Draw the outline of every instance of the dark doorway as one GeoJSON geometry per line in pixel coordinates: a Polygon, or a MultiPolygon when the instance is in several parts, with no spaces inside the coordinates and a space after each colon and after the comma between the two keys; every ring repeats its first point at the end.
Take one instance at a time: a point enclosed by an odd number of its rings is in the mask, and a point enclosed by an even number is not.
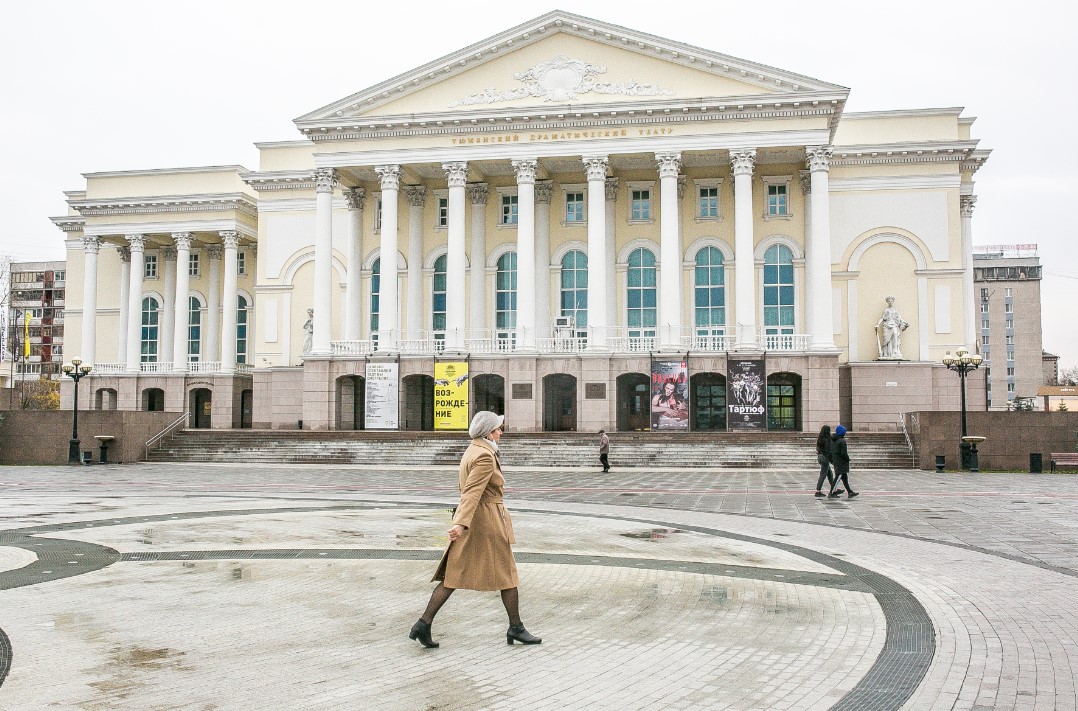
{"type": "Polygon", "coordinates": [[[403,420],[401,429],[413,431],[432,431],[434,427],[433,409],[434,401],[434,377],[420,373],[403,377],[402,400],[402,412],[403,420]]]}
{"type": "Polygon", "coordinates": [[[240,428],[251,428],[253,417],[253,390],[249,389],[243,389],[241,395],[240,428]]]}
{"type": "Polygon", "coordinates": [[[211,428],[212,394],[210,390],[205,388],[199,388],[191,391],[190,396],[190,401],[192,421],[192,427],[197,428],[211,428]]]}
{"type": "Polygon", "coordinates": [[[725,430],[727,426],[726,395],[726,377],[717,373],[705,372],[692,375],[690,379],[690,426],[693,431],[725,430]]]}
{"type": "Polygon", "coordinates": [[[504,416],[504,405],[505,401],[504,390],[504,377],[494,374],[483,374],[475,377],[472,382],[474,408],[474,412],[486,410],[504,416]]]}
{"type": "Polygon", "coordinates": [[[617,377],[616,383],[617,391],[617,431],[645,431],[650,429],[650,381],[647,375],[639,373],[627,373],[617,377]]]}
{"type": "Polygon", "coordinates": [[[551,374],[543,378],[544,404],[543,417],[544,431],[576,431],[576,416],[577,382],[575,377],[567,374],[551,374]]]}
{"type": "Polygon", "coordinates": [[[364,429],[365,380],[362,376],[353,375],[340,377],[337,381],[337,408],[335,428],[339,430],[359,430],[364,429]]]}
{"type": "Polygon", "coordinates": [[[801,431],[801,377],[794,373],[774,373],[767,376],[767,414],[769,430],[786,430],[801,431]]]}
{"type": "Polygon", "coordinates": [[[148,388],[143,391],[142,400],[142,409],[145,411],[164,411],[164,390],[157,388],[148,388]]]}

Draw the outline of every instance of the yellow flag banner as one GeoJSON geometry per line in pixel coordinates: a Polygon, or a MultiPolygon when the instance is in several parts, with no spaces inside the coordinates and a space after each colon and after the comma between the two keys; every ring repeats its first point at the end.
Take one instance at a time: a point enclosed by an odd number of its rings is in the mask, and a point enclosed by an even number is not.
{"type": "Polygon", "coordinates": [[[32,317],[30,312],[24,312],[24,329],[23,348],[24,352],[23,354],[25,358],[29,358],[31,353],[30,334],[30,325],[32,317]]]}
{"type": "Polygon", "coordinates": [[[467,430],[469,405],[468,366],[467,362],[436,362],[434,368],[435,387],[434,392],[434,430],[467,430]]]}

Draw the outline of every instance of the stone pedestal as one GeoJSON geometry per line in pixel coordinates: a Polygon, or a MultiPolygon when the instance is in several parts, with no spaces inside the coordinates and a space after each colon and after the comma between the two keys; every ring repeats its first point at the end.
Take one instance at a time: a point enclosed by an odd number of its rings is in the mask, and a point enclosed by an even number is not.
{"type": "MultiPolygon", "coordinates": [[[[840,368],[840,377],[842,381],[843,417],[849,419],[842,424],[855,431],[896,431],[901,429],[900,418],[907,412],[942,410],[959,410],[961,405],[960,378],[940,363],[920,361],[873,361],[848,363],[840,368]]],[[[967,412],[985,410],[985,391],[983,371],[974,371],[966,380],[967,412]]]]}

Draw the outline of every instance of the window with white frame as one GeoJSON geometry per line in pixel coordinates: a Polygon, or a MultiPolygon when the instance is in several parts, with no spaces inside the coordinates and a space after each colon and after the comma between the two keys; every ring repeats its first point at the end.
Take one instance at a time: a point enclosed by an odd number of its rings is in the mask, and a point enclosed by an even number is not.
{"type": "Polygon", "coordinates": [[[242,295],[238,295],[237,307],[236,364],[247,364],[248,342],[248,329],[249,305],[247,299],[242,295]]]}
{"type": "Polygon", "coordinates": [[[1005,297],[1009,298],[1013,296],[1012,289],[1011,287],[1006,287],[1005,290],[1005,297]]]}
{"type": "Polygon", "coordinates": [[[189,299],[188,332],[187,336],[188,342],[188,362],[199,362],[201,355],[201,323],[202,305],[198,297],[192,295],[189,299]]]}
{"type": "Polygon", "coordinates": [[[158,260],[156,254],[145,254],[144,265],[144,278],[153,279],[157,278],[158,270],[158,260]]]}
{"type": "Polygon", "coordinates": [[[381,230],[382,220],[382,199],[380,195],[375,199],[374,232],[378,232],[381,230]]]}
{"type": "Polygon", "coordinates": [[[200,255],[197,253],[189,253],[188,274],[191,277],[199,277],[200,273],[200,255]]]}
{"type": "Polygon", "coordinates": [[[988,314],[989,312],[989,303],[987,302],[982,302],[981,306],[981,310],[982,314],[988,314]]]}
{"type": "Polygon", "coordinates": [[[695,336],[718,337],[725,335],[725,307],[724,260],[721,251],[714,247],[705,247],[697,252],[694,271],[694,332],[695,336]]]}
{"type": "Polygon", "coordinates": [[[370,311],[370,335],[372,343],[377,348],[379,325],[380,258],[374,261],[372,265],[371,284],[370,311]]]}
{"type": "Polygon", "coordinates": [[[518,224],[518,195],[514,194],[501,194],[501,211],[500,224],[505,225],[514,225],[518,224]]]}
{"type": "Polygon", "coordinates": [[[983,334],[982,335],[982,345],[989,345],[990,343],[990,338],[989,334],[985,333],[983,334]]]}
{"type": "Polygon", "coordinates": [[[581,190],[574,190],[565,192],[565,223],[581,223],[585,222],[585,193],[581,190]]]}
{"type": "Polygon", "coordinates": [[[990,321],[987,319],[982,319],[981,323],[981,328],[984,330],[990,329],[989,328],[990,321]]]}
{"type": "Polygon", "coordinates": [[[655,256],[650,250],[641,247],[636,249],[629,255],[627,273],[627,315],[628,337],[633,338],[645,338],[654,337],[657,321],[657,273],[655,256]]]}
{"type": "Polygon", "coordinates": [[[140,362],[157,362],[159,346],[159,317],[160,305],[156,298],[147,295],[142,301],[140,345],[140,362]]]}
{"type": "Polygon", "coordinates": [[[1011,377],[1015,376],[1015,368],[1013,367],[1008,367],[1007,370],[1007,374],[1010,378],[1011,377]]]}
{"type": "Polygon", "coordinates": [[[444,344],[446,323],[447,265],[447,255],[442,255],[435,260],[432,290],[432,328],[436,342],[444,344]]]}
{"type": "Polygon", "coordinates": [[[766,250],[764,260],[764,326],[766,335],[785,335],[794,333],[795,305],[793,254],[788,246],[776,243],[766,250]]]}
{"type": "Polygon", "coordinates": [[[1013,303],[1009,302],[1005,304],[1005,313],[1009,314],[1014,312],[1013,311],[1013,303]]]}
{"type": "Polygon", "coordinates": [[[1010,398],[1016,391],[1016,385],[1013,381],[1009,381],[1007,385],[1008,397],[1010,398]]]}
{"type": "Polygon", "coordinates": [[[242,276],[246,274],[246,252],[238,251],[236,257],[237,255],[237,275],[242,276]]]}
{"type": "Polygon", "coordinates": [[[722,179],[693,179],[696,187],[697,202],[696,217],[697,221],[721,221],[720,200],[722,179]]]}
{"type": "Polygon", "coordinates": [[[980,291],[982,301],[987,301],[989,297],[989,290],[986,288],[982,288],[980,291]]]}
{"type": "Polygon", "coordinates": [[[765,189],[765,208],[764,215],[765,219],[774,218],[787,218],[791,215],[790,202],[790,190],[791,176],[761,176],[765,189]]]}
{"type": "Polygon", "coordinates": [[[573,318],[573,336],[577,338],[585,338],[587,334],[588,310],[587,290],[588,280],[588,266],[587,255],[579,250],[571,250],[565,254],[561,262],[560,315],[573,318]]]}
{"type": "Polygon", "coordinates": [[[515,251],[505,252],[498,260],[496,272],[495,317],[496,332],[495,336],[501,347],[510,348],[515,341],[517,294],[517,255],[515,251]]]}
{"type": "Polygon", "coordinates": [[[630,201],[629,210],[629,222],[647,222],[652,221],[653,217],[652,205],[653,183],[641,184],[635,184],[631,183],[628,185],[630,201]]]}
{"type": "Polygon", "coordinates": [[[437,217],[436,226],[440,228],[447,228],[448,222],[448,210],[449,200],[447,196],[445,197],[437,197],[437,217]]]}

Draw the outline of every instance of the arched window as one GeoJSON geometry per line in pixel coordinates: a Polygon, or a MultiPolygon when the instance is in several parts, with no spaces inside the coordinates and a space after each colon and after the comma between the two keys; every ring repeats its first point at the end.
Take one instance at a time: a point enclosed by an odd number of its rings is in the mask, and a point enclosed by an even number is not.
{"type": "Polygon", "coordinates": [[[238,295],[238,301],[237,308],[236,363],[241,364],[247,363],[248,338],[248,303],[246,299],[243,295],[238,295]]]}
{"type": "Polygon", "coordinates": [[[516,252],[507,252],[498,259],[496,275],[496,334],[495,334],[497,350],[512,350],[515,343],[516,332],[517,274],[517,257],[516,252]]]}
{"type": "Polygon", "coordinates": [[[435,260],[434,269],[432,299],[432,327],[437,348],[441,351],[444,347],[446,323],[446,298],[447,276],[447,255],[442,255],[435,260]]]}
{"type": "Polygon", "coordinates": [[[374,346],[377,348],[379,324],[379,302],[380,280],[380,258],[374,261],[372,266],[371,287],[370,316],[370,338],[374,346]]]}
{"type": "Polygon", "coordinates": [[[189,319],[187,339],[188,339],[188,362],[194,363],[200,361],[201,353],[201,313],[202,306],[199,298],[192,295],[189,299],[189,319]]]}
{"type": "Polygon", "coordinates": [[[764,260],[764,319],[765,335],[785,335],[794,333],[795,317],[795,305],[793,256],[789,247],[781,244],[774,244],[766,250],[764,260]]]}
{"type": "Polygon", "coordinates": [[[573,318],[573,336],[580,338],[586,337],[588,318],[587,308],[588,264],[587,257],[581,250],[571,250],[563,258],[561,264],[561,315],[573,318]]]}
{"type": "Polygon", "coordinates": [[[633,338],[647,338],[654,337],[657,320],[657,298],[655,256],[652,252],[644,248],[638,248],[629,255],[627,277],[628,281],[627,310],[628,337],[633,338]]]}
{"type": "Polygon", "coordinates": [[[694,302],[694,333],[698,338],[715,339],[725,335],[725,296],[723,255],[716,247],[705,247],[697,252],[695,261],[694,280],[695,297],[694,302]]]}
{"type": "Polygon", "coordinates": [[[141,362],[153,363],[158,361],[159,339],[159,302],[153,297],[148,296],[143,299],[142,304],[141,327],[141,362]]]}

